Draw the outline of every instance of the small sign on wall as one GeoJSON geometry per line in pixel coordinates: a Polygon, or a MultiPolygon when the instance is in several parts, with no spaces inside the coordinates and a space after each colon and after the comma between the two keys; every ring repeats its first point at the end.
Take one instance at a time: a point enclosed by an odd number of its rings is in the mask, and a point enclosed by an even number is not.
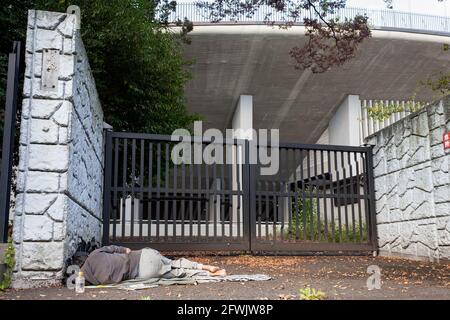
{"type": "Polygon", "coordinates": [[[60,54],[60,50],[54,49],[44,49],[43,52],[42,75],[41,80],[41,90],[45,91],[54,92],[58,92],[58,85],[60,54]]]}
{"type": "Polygon", "coordinates": [[[450,148],[450,130],[449,132],[445,132],[443,136],[443,140],[444,150],[449,150],[450,148]]]}

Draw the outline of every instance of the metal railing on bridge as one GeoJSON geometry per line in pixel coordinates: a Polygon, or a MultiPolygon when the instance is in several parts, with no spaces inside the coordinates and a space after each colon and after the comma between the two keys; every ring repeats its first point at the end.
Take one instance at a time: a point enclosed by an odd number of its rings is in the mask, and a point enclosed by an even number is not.
{"type": "MultiPolygon", "coordinates": [[[[407,31],[411,32],[444,35],[450,35],[450,18],[446,17],[389,10],[378,10],[361,8],[348,7],[338,10],[333,14],[329,15],[330,19],[338,17],[342,20],[360,15],[366,15],[369,19],[369,23],[374,29],[407,31]]],[[[289,8],[284,12],[280,12],[269,6],[261,6],[253,15],[239,15],[235,17],[231,17],[227,16],[220,20],[220,24],[240,23],[243,24],[264,24],[265,18],[270,14],[270,20],[278,23],[286,21],[289,8]]],[[[168,19],[173,22],[178,19],[183,20],[185,17],[195,24],[208,24],[213,23],[213,16],[211,10],[203,7],[201,8],[194,3],[177,3],[176,10],[168,19]]],[[[296,24],[301,25],[304,17],[314,17],[315,13],[305,10],[300,16],[296,24]]]]}

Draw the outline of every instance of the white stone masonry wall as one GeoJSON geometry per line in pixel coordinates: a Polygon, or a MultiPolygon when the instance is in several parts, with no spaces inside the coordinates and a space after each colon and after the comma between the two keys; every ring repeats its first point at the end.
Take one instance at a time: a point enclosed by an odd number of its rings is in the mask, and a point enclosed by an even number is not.
{"type": "Polygon", "coordinates": [[[79,32],[76,28],[76,16],[70,14],[30,10],[28,16],[26,51],[26,65],[20,141],[20,157],[13,239],[16,247],[16,263],[13,286],[23,287],[60,282],[64,274],[66,260],[72,256],[81,240],[101,241],[101,219],[103,170],[103,115],[89,66],[87,56],[79,32]],[[47,90],[43,84],[43,69],[55,67],[43,60],[43,51],[56,49],[59,68],[55,80],[58,86],[53,90],[47,90]]]}
{"type": "Polygon", "coordinates": [[[445,152],[442,141],[445,130],[450,130],[450,97],[443,100],[413,114],[369,137],[368,142],[375,145],[374,155],[375,193],[379,244],[380,252],[385,255],[400,256],[437,261],[441,259],[450,259],[450,152],[445,152]]]}

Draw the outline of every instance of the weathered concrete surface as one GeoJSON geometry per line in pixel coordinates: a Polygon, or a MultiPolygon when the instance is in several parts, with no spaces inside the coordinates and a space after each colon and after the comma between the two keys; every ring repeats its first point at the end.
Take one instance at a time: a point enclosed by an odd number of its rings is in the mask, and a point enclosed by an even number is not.
{"type": "Polygon", "coordinates": [[[72,256],[80,241],[100,240],[101,223],[99,218],[101,211],[103,172],[103,115],[79,31],[76,27],[76,16],[69,14],[31,10],[28,16],[24,94],[20,138],[20,154],[16,206],[14,219],[13,238],[16,249],[16,262],[13,287],[25,287],[39,285],[47,285],[60,282],[63,276],[66,260],[72,256]],[[56,68],[57,82],[55,90],[45,88],[42,82],[43,68],[56,68]],[[43,65],[43,50],[56,49],[59,63],[43,65]]]}
{"type": "MultiPolygon", "coordinates": [[[[323,74],[312,74],[308,71],[299,71],[294,68],[293,60],[289,56],[289,52],[292,47],[302,45],[305,40],[303,27],[297,26],[287,30],[281,30],[262,25],[212,25],[208,26],[196,26],[191,34],[192,44],[185,47],[183,56],[196,62],[192,65],[193,78],[189,82],[185,90],[189,110],[203,115],[205,128],[213,127],[222,129],[231,127],[232,116],[238,99],[241,94],[253,95],[254,108],[254,128],[280,128],[281,141],[315,143],[326,128],[332,116],[342,100],[349,94],[359,94],[361,99],[383,99],[406,100],[410,98],[420,80],[450,67],[450,55],[442,52],[442,44],[450,42],[449,37],[374,30],[372,38],[363,43],[355,58],[343,66],[334,68],[323,74]]],[[[423,91],[417,95],[417,100],[426,100],[432,96],[431,92],[423,91]]]]}
{"type": "Polygon", "coordinates": [[[382,254],[422,258],[431,260],[450,259],[450,152],[444,150],[442,140],[443,134],[446,130],[450,130],[450,96],[442,101],[431,105],[416,113],[410,115],[368,138],[368,143],[374,145],[374,166],[376,209],[379,245],[382,254]]]}

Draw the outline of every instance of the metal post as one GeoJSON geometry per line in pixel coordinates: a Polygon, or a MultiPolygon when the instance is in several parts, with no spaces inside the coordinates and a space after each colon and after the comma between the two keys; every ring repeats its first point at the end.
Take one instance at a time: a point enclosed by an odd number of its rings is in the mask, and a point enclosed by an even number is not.
{"type": "MultiPolygon", "coordinates": [[[[103,197],[103,228],[102,245],[109,245],[110,214],[111,200],[111,179],[112,171],[111,173],[112,163],[112,131],[107,129],[105,132],[105,138],[106,142],[105,147],[105,161],[104,174],[103,197]]],[[[116,223],[116,221],[113,222],[116,223]]]]}
{"type": "Polygon", "coordinates": [[[244,222],[247,223],[245,237],[249,240],[249,251],[253,251],[256,240],[256,187],[255,170],[256,164],[250,163],[250,154],[252,146],[257,147],[256,145],[252,143],[251,144],[249,140],[245,140],[245,144],[244,169],[245,176],[244,185],[245,194],[244,198],[246,202],[244,208],[244,222]]]}
{"type": "Polygon", "coordinates": [[[373,163],[373,145],[369,145],[368,150],[366,154],[367,168],[368,185],[369,208],[369,223],[371,243],[374,251],[378,251],[378,244],[376,215],[375,198],[374,172],[373,163]]]}
{"type": "Polygon", "coordinates": [[[18,85],[20,61],[20,42],[16,40],[13,44],[13,51],[9,55],[7,81],[7,89],[5,109],[4,128],[2,149],[2,153],[0,177],[0,186],[2,190],[0,193],[0,241],[6,243],[8,239],[8,231],[11,181],[15,133],[18,85]]]}

